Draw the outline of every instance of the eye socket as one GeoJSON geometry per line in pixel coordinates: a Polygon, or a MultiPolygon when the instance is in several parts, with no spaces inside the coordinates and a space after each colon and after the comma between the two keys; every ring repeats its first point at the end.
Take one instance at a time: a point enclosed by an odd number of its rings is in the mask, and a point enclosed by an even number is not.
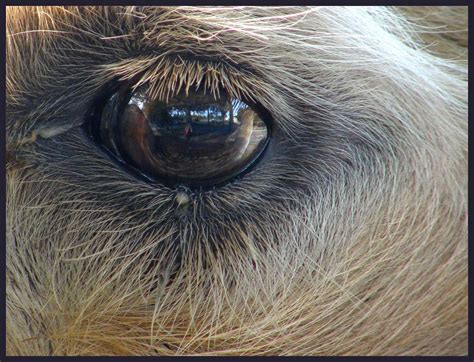
{"type": "Polygon", "coordinates": [[[183,185],[192,188],[208,188],[221,185],[248,172],[257,162],[265,151],[270,139],[269,115],[264,108],[254,102],[233,98],[223,88],[212,94],[201,89],[191,90],[186,94],[184,90],[166,101],[149,95],[149,87],[145,85],[134,90],[129,86],[122,86],[108,98],[96,105],[89,129],[93,139],[107,149],[110,153],[130,170],[172,187],[183,185]]]}

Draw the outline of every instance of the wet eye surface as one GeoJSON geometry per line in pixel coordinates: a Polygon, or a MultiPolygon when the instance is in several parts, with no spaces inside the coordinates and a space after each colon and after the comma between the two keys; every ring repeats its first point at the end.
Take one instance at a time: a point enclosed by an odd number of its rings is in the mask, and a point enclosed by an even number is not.
{"type": "Polygon", "coordinates": [[[263,108],[254,102],[233,98],[223,89],[213,94],[199,90],[189,90],[188,94],[182,92],[167,100],[163,100],[149,95],[148,86],[144,85],[135,90],[123,86],[109,97],[96,105],[89,127],[90,133],[94,140],[107,149],[119,161],[134,172],[163,183],[171,187],[182,185],[193,188],[207,188],[221,185],[248,172],[258,162],[270,140],[270,116],[263,108]]]}

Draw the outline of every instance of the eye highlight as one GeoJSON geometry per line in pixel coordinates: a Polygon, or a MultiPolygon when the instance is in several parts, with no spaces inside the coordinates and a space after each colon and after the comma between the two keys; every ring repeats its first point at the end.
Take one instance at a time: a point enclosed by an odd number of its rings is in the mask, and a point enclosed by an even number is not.
{"type": "Polygon", "coordinates": [[[250,171],[263,154],[270,140],[270,118],[268,113],[259,105],[251,101],[246,101],[232,97],[224,89],[211,93],[200,89],[183,91],[166,100],[150,96],[146,84],[134,90],[130,87],[122,86],[107,99],[96,106],[95,115],[91,121],[91,135],[117,159],[133,172],[143,174],[149,179],[157,181],[171,187],[182,185],[192,188],[209,188],[219,186],[250,171]]]}

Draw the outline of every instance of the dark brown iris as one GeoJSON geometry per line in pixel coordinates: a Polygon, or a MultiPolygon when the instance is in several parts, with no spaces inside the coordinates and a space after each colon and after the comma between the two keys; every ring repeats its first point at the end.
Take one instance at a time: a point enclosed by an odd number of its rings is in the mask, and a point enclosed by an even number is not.
{"type": "Polygon", "coordinates": [[[181,93],[166,101],[148,97],[145,86],[132,93],[122,90],[115,93],[106,103],[100,116],[99,138],[104,145],[117,156],[124,160],[145,175],[171,185],[183,184],[190,187],[203,186],[213,186],[224,182],[247,171],[256,161],[262,153],[269,140],[269,130],[254,104],[230,97],[223,89],[218,96],[198,91],[187,94],[181,93]]]}

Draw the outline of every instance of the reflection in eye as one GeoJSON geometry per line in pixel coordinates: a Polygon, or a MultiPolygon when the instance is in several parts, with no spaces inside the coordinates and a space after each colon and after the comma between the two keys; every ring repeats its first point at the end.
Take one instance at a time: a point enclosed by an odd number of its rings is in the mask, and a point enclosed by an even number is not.
{"type": "Polygon", "coordinates": [[[118,91],[106,102],[101,115],[97,138],[118,157],[149,177],[159,180],[169,185],[183,184],[192,187],[216,186],[248,171],[260,157],[269,141],[269,129],[256,109],[244,101],[230,97],[223,89],[218,97],[198,91],[187,94],[181,93],[166,101],[149,97],[144,86],[131,93],[127,91],[118,91]]]}

